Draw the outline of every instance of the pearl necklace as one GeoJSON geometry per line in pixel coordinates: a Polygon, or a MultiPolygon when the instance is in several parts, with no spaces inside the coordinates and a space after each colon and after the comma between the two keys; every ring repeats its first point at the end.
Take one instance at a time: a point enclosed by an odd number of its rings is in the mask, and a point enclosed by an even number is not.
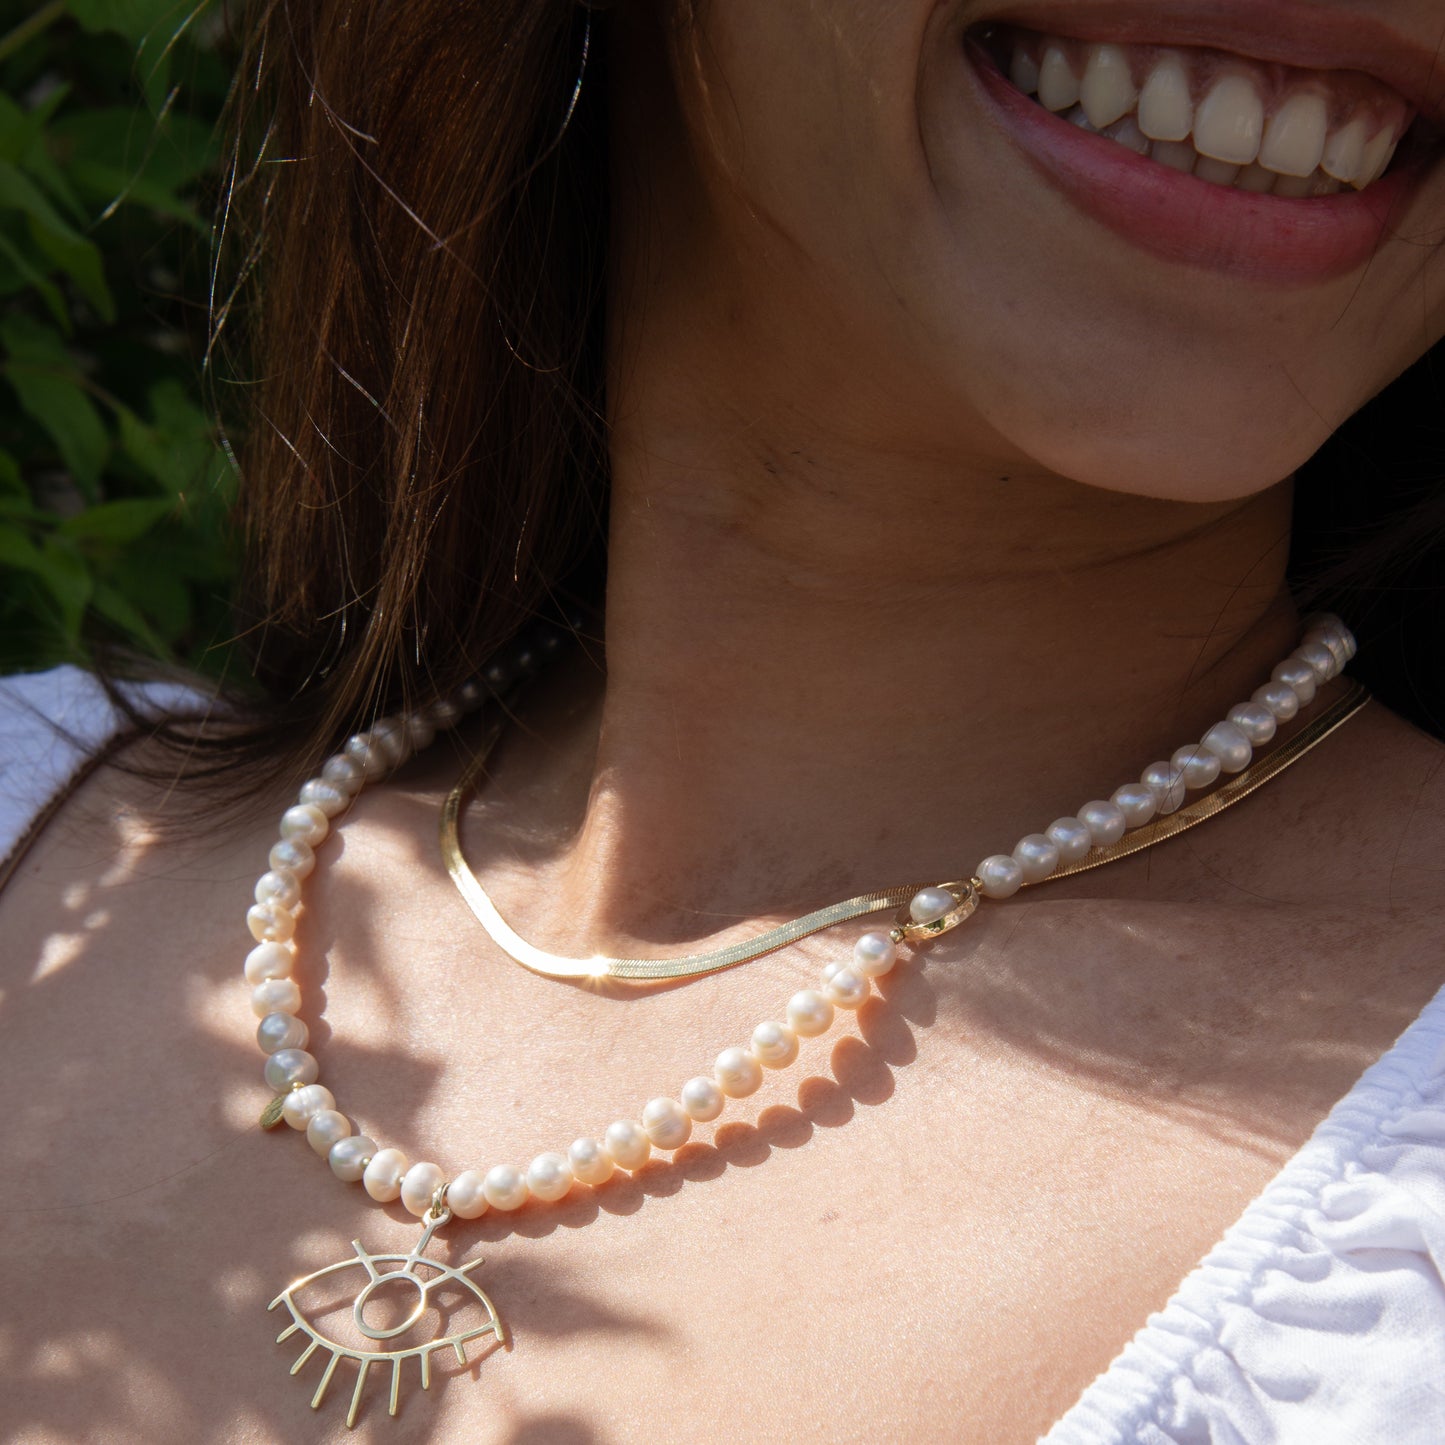
{"type": "MultiPolygon", "coordinates": [[[[1299,647],[1273,669],[1270,680],[1192,743],[1145,769],[1140,778],[1019,840],[1011,853],[985,857],[970,880],[916,889],[890,929],[863,932],[848,959],[825,964],[816,986],[793,994],[781,1020],[759,1023],[745,1047],[728,1047],[718,1055],[712,1070],[645,1104],[634,1119],[615,1120],[599,1138],[581,1136],[563,1152],[540,1153],[526,1168],[504,1163],[455,1175],[356,1133],[323,1084],[303,1019],[293,940],[302,882],[315,869],[315,850],[366,783],[381,778],[462,718],[536,667],[528,649],[422,712],[380,721],[328,759],[286,812],[245,920],[256,943],[244,963],[271,1100],[261,1116],[265,1129],[283,1121],[299,1131],[342,1182],[359,1182],[380,1204],[398,1200],[426,1225],[421,1239],[407,1255],[371,1255],[355,1242],[356,1256],[292,1282],[267,1308],[286,1307],[292,1319],[277,1341],[301,1331],[310,1339],[292,1374],[319,1348],[331,1354],[311,1405],[320,1406],[341,1358],[359,1366],[346,1424],[353,1426],[371,1365],[391,1363],[390,1414],[397,1412],[402,1364],[416,1357],[425,1388],[434,1351],[452,1349],[463,1366],[467,1342],[491,1335],[493,1348],[505,1338],[496,1309],[467,1273],[481,1261],[453,1269],[423,1255],[434,1233],[450,1220],[562,1199],[576,1183],[600,1187],[619,1169],[637,1171],[655,1150],[675,1151],[689,1140],[694,1124],[717,1120],[729,1100],[745,1098],[760,1088],[766,1070],[782,1069],[797,1059],[800,1039],[822,1035],[840,1011],[857,1011],[899,959],[899,945],[924,942],[964,922],[984,899],[1008,899],[1021,888],[1115,860],[1212,815],[1292,762],[1363,706],[1368,696],[1358,685],[1304,732],[1251,768],[1254,751],[1314,700],[1317,686],[1337,676],[1355,654],[1355,638],[1337,617],[1313,618],[1299,647]],[[426,1310],[431,1289],[444,1281],[460,1286],[487,1314],[485,1325],[399,1349],[352,1347],[321,1334],[297,1300],[302,1289],[320,1277],[361,1266],[369,1277],[352,1302],[352,1320],[362,1336],[385,1345],[413,1328],[426,1310]],[[415,1306],[403,1322],[382,1330],[366,1321],[365,1308],[378,1285],[401,1280],[416,1290],[415,1306]],[[1225,776],[1232,780],[1185,808],[1187,792],[1209,788],[1225,776]]],[[[876,911],[894,901],[887,890],[868,898],[876,911]]],[[[555,651],[561,636],[548,633],[539,645],[555,651]]]]}

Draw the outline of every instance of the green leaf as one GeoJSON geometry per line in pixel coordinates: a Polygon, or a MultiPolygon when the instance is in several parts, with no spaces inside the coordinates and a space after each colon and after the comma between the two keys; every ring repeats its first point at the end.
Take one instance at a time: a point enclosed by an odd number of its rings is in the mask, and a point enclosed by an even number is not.
{"type": "Polygon", "coordinates": [[[23,499],[29,503],[29,493],[24,483],[17,461],[9,452],[0,450],[0,497],[23,499]]]}
{"type": "Polygon", "coordinates": [[[11,524],[0,524],[0,568],[10,568],[44,576],[46,571],[45,559],[40,551],[23,531],[11,524]]]}
{"type": "Polygon", "coordinates": [[[190,7],[175,0],[69,0],[68,9],[80,25],[88,31],[117,33],[132,41],[140,41],[170,17],[183,17],[190,7]]]}
{"type": "Polygon", "coordinates": [[[93,592],[92,576],[84,558],[74,544],[67,539],[52,535],[46,539],[41,551],[43,562],[41,577],[58,606],[62,630],[70,642],[78,641],[86,607],[93,592]]]}
{"type": "Polygon", "coordinates": [[[98,499],[98,482],[111,445],[102,418],[83,385],[82,379],[58,332],[19,313],[0,319],[0,340],[9,356],[1,370],[15,390],[25,411],[48,433],[79,487],[93,500],[98,499]]]}
{"type": "Polygon", "coordinates": [[[120,442],[124,452],[174,497],[180,498],[203,481],[213,464],[216,450],[210,421],[178,381],[167,379],[153,385],[147,395],[154,420],[147,423],[126,408],[119,408],[120,442]]]}
{"type": "Polygon", "coordinates": [[[32,219],[29,223],[32,238],[38,248],[58,267],[71,276],[80,291],[92,304],[103,321],[111,324],[116,318],[116,308],[104,275],[103,261],[99,249],[89,240],[58,235],[39,226],[32,219]]]}
{"type": "Polygon", "coordinates": [[[83,242],[84,238],[61,216],[29,177],[22,172],[13,162],[0,160],[0,207],[18,210],[38,226],[76,242],[83,242]]]}
{"type": "Polygon", "coordinates": [[[12,264],[21,278],[36,289],[52,315],[67,334],[71,332],[71,321],[62,292],[51,280],[28,259],[19,247],[0,230],[0,254],[12,264]]]}
{"type": "Polygon", "coordinates": [[[168,658],[171,654],[171,647],[154,629],[138,609],[118,590],[102,580],[96,580],[90,603],[99,614],[136,640],[153,656],[168,658]]]}
{"type": "Polygon", "coordinates": [[[114,545],[124,545],[149,532],[159,521],[174,512],[174,503],[165,498],[127,498],[99,504],[61,522],[58,529],[60,533],[78,542],[97,542],[114,545]]]}

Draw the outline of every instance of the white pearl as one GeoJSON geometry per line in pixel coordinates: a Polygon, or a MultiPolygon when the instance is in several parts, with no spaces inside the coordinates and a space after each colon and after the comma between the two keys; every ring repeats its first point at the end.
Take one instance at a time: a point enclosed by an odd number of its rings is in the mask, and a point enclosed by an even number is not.
{"type": "Polygon", "coordinates": [[[1317,680],[1313,669],[1306,663],[1292,656],[1274,667],[1271,675],[1272,680],[1285,683],[1295,691],[1302,706],[1307,706],[1313,701],[1317,687],[1317,680]]]}
{"type": "Polygon", "coordinates": [[[502,1164],[488,1169],[483,1182],[483,1189],[486,1200],[491,1207],[503,1211],[515,1210],[525,1203],[530,1193],[525,1174],[514,1166],[502,1164]]]}
{"type": "Polygon", "coordinates": [[[484,1190],[483,1176],[477,1170],[467,1170],[458,1175],[448,1186],[447,1206],[456,1217],[464,1219],[478,1218],[488,1210],[488,1203],[484,1190]]]}
{"type": "Polygon", "coordinates": [[[459,702],[442,697],[433,702],[427,710],[427,715],[436,730],[446,730],[456,726],[463,714],[463,710],[459,702]]]}
{"type": "Polygon", "coordinates": [[[1252,701],[1267,707],[1278,721],[1288,721],[1297,716],[1300,706],[1299,697],[1291,687],[1282,682],[1272,682],[1257,689],[1252,695],[1252,701]]]}
{"type": "Polygon", "coordinates": [[[1128,828],[1137,828],[1150,821],[1157,811],[1157,799],[1152,789],[1141,783],[1124,785],[1114,791],[1110,798],[1123,814],[1128,828]]]}
{"type": "Polygon", "coordinates": [[[1060,862],[1069,864],[1079,861],[1086,855],[1092,846],[1092,838],[1089,828],[1076,817],[1062,817],[1054,821],[1046,830],[1046,835],[1058,850],[1060,862]]]}
{"type": "Polygon", "coordinates": [[[1213,725],[1201,739],[1201,745],[1208,751],[1219,757],[1222,772],[1232,774],[1241,771],[1250,764],[1252,756],[1252,746],[1243,731],[1236,725],[1226,720],[1213,725]]]}
{"type": "Polygon", "coordinates": [[[351,1124],[344,1115],[335,1110],[323,1110],[314,1114],[308,1122],[306,1132],[307,1142],[316,1153],[329,1159],[334,1145],[352,1134],[351,1124]]]}
{"type": "Polygon", "coordinates": [[[772,1021],[765,1021],[757,1026],[753,1032],[750,1045],[751,1051],[765,1067],[776,1069],[788,1066],[796,1059],[799,1049],[798,1040],[794,1030],[784,1024],[772,1021]]]}
{"type": "Polygon", "coordinates": [[[291,911],[280,904],[270,903],[256,903],[249,908],[246,915],[248,929],[257,941],[272,942],[286,942],[294,935],[296,920],[291,911]]]}
{"type": "Polygon", "coordinates": [[[852,1010],[859,1009],[869,997],[870,987],[868,978],[847,965],[833,967],[831,972],[825,968],[821,991],[827,999],[837,1007],[852,1010]]]}
{"type": "Polygon", "coordinates": [[[315,1113],[335,1109],[335,1099],[330,1090],[316,1083],[310,1083],[286,1095],[282,1107],[283,1118],[293,1129],[304,1130],[315,1113]]]}
{"type": "Polygon", "coordinates": [[[268,979],[289,977],[295,962],[295,952],[285,944],[273,942],[265,942],[259,944],[248,953],[244,966],[245,980],[253,987],[268,979]]]}
{"type": "MultiPolygon", "coordinates": [[[[338,1139],[332,1146],[328,1155],[328,1162],[335,1176],[344,1182],[353,1183],[361,1180],[367,1163],[376,1151],[376,1143],[368,1136],[360,1135],[338,1139]]],[[[310,1136],[310,1128],[308,1124],[308,1140],[310,1136]]]]}
{"type": "Polygon", "coordinates": [[[409,714],[405,720],[405,729],[408,742],[412,750],[419,751],[429,746],[435,740],[436,726],[429,715],[424,712],[409,714]]]}
{"type": "Polygon", "coordinates": [[[869,932],[861,936],[855,944],[853,952],[853,967],[860,973],[872,979],[883,976],[891,971],[897,961],[897,946],[889,935],[882,932],[869,932]]]}
{"type": "Polygon", "coordinates": [[[422,1217],[429,1211],[437,1190],[447,1181],[444,1171],[434,1163],[420,1162],[409,1167],[401,1182],[401,1197],[404,1207],[415,1216],[422,1217]]]}
{"type": "Polygon", "coordinates": [[[1328,681],[1336,675],[1339,669],[1332,651],[1321,642],[1308,640],[1303,642],[1292,655],[1308,665],[1314,672],[1319,683],[1328,681]]]}
{"type": "Polygon", "coordinates": [[[314,1083],[319,1075],[319,1064],[313,1055],[303,1049],[289,1048],[279,1050],[269,1055],[264,1066],[263,1073],[266,1084],[279,1094],[297,1084],[305,1085],[314,1083]]]}
{"type": "Polygon", "coordinates": [[[909,908],[910,916],[913,922],[921,925],[934,922],[943,917],[957,906],[955,896],[947,890],[939,887],[928,887],[917,892],[910,902],[909,908]]]}
{"type": "Polygon", "coordinates": [[[362,733],[350,738],[344,746],[342,753],[360,766],[367,781],[374,781],[384,776],[391,766],[389,754],[382,746],[372,741],[370,734],[362,733]]]}
{"type": "Polygon", "coordinates": [[[309,1030],[304,1022],[289,1012],[268,1012],[261,1020],[257,1029],[257,1042],[262,1051],[269,1054],[285,1048],[303,1048],[309,1043],[309,1030]]]}
{"type": "Polygon", "coordinates": [[[1059,867],[1060,855],[1057,845],[1043,833],[1033,833],[1021,838],[1014,848],[1012,856],[1019,866],[1025,883],[1034,883],[1049,877],[1059,867]]]}
{"type": "Polygon", "coordinates": [[[1340,627],[1328,623],[1312,627],[1306,631],[1300,645],[1321,644],[1330,652],[1333,664],[1331,676],[1336,676],[1348,665],[1349,655],[1340,627]]]}
{"type": "Polygon", "coordinates": [[[1171,759],[1172,765],[1181,771],[1187,788],[1193,790],[1205,788],[1214,783],[1220,775],[1221,770],[1219,757],[1199,743],[1193,743],[1177,749],[1171,759]]]}
{"type": "Polygon", "coordinates": [[[1183,771],[1170,761],[1160,761],[1150,765],[1141,775],[1141,783],[1154,793],[1157,811],[1162,815],[1172,814],[1184,803],[1186,794],[1186,783],[1183,771]]]}
{"type": "Polygon", "coordinates": [[[394,1148],[386,1148],[373,1153],[362,1175],[363,1186],[370,1197],[381,1203],[392,1202],[400,1196],[402,1181],[409,1168],[409,1162],[403,1152],[394,1148]]]}
{"type": "Polygon", "coordinates": [[[978,866],[977,873],[984,896],[996,899],[1003,899],[1013,896],[1024,883],[1024,869],[1012,855],[997,854],[983,859],[978,866]]]}
{"type": "Polygon", "coordinates": [[[330,820],[346,810],[351,800],[351,793],[321,778],[307,780],[300,790],[298,800],[300,804],[315,806],[330,820]]]}
{"type": "Polygon", "coordinates": [[[526,1175],[527,1187],[531,1196],[546,1202],[554,1202],[562,1198],[570,1189],[573,1183],[573,1176],[568,1158],[552,1151],[537,1156],[528,1167],[526,1175]]]}
{"type": "Polygon", "coordinates": [[[725,1097],[715,1081],[704,1076],[696,1076],[685,1083],[680,1092],[680,1101],[684,1109],[693,1120],[699,1122],[708,1122],[718,1117],[725,1107],[725,1097]]]}
{"type": "Polygon", "coordinates": [[[259,1019],[273,1013],[294,1014],[301,1006],[301,990],[294,980],[273,978],[264,981],[253,989],[251,999],[253,1010],[259,1019]]]}
{"type": "Polygon", "coordinates": [[[286,810],[281,819],[280,832],[282,840],[303,842],[314,849],[328,836],[330,825],[325,813],[313,804],[301,803],[286,810]]]}
{"type": "Polygon", "coordinates": [[[1237,726],[1254,747],[1267,743],[1275,736],[1278,724],[1273,713],[1268,707],[1253,701],[1233,706],[1227,715],[1227,720],[1237,726]]]}
{"type": "Polygon", "coordinates": [[[760,1086],[762,1079],[762,1067],[756,1058],[748,1051],[736,1047],[723,1050],[718,1056],[715,1065],[714,1076],[719,1089],[730,1098],[741,1098],[752,1094],[760,1086]]]}
{"type": "Polygon", "coordinates": [[[1094,800],[1084,805],[1076,815],[1089,830],[1094,847],[1108,846],[1119,841],[1126,830],[1127,823],[1123,813],[1116,804],[1105,800],[1094,800]]]}
{"type": "Polygon", "coordinates": [[[273,869],[260,876],[254,888],[254,899],[258,904],[275,903],[288,909],[294,908],[300,900],[301,894],[300,882],[296,875],[287,869],[273,869]]]}
{"type": "Polygon", "coordinates": [[[690,1137],[693,1121],[679,1103],[672,1099],[662,1096],[650,1100],[642,1110],[640,1122],[652,1146],[670,1151],[680,1148],[690,1137]]]}
{"type": "Polygon", "coordinates": [[[796,993],[789,1001],[786,1011],[787,1022],[796,1034],[802,1037],[813,1037],[823,1034],[832,1024],[834,1017],[834,1005],[817,990],[805,989],[796,993]]]}
{"type": "Polygon", "coordinates": [[[268,859],[271,869],[288,871],[302,881],[309,876],[315,865],[315,855],[311,847],[305,843],[292,839],[283,839],[272,846],[268,859]]]}
{"type": "Polygon", "coordinates": [[[339,790],[353,797],[360,791],[366,780],[363,767],[356,759],[343,753],[334,755],[326,760],[321,771],[321,778],[339,790]]]}
{"type": "Polygon", "coordinates": [[[609,1125],[604,1133],[603,1144],[606,1151],[616,1164],[631,1171],[639,1169],[649,1158],[652,1146],[647,1134],[638,1123],[630,1120],[619,1120],[609,1125]]]}
{"type": "Polygon", "coordinates": [[[598,1141],[587,1136],[576,1140],[568,1148],[568,1159],[574,1178],[581,1183],[594,1187],[601,1185],[611,1178],[616,1168],[615,1162],[598,1141]]]}
{"type": "Polygon", "coordinates": [[[371,727],[370,732],[371,741],[385,752],[392,767],[399,766],[411,754],[410,742],[404,723],[401,718],[389,717],[380,720],[371,727]]]}

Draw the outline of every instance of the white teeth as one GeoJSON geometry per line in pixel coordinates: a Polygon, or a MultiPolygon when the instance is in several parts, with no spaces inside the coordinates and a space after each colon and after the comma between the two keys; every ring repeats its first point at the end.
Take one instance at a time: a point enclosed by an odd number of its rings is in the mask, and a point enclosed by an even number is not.
{"type": "Polygon", "coordinates": [[[1397,143],[1391,129],[1387,127],[1365,146],[1360,175],[1353,183],[1357,189],[1362,189],[1371,184],[1383,174],[1392,157],[1397,143]]]}
{"type": "Polygon", "coordinates": [[[1039,100],[1047,109],[1057,112],[1067,110],[1078,102],[1080,96],[1079,83],[1070,66],[1065,52],[1059,46],[1051,45],[1046,47],[1040,67],[1037,92],[1039,100]]]}
{"type": "Polygon", "coordinates": [[[1132,115],[1126,115],[1103,129],[1101,133],[1140,155],[1148,155],[1150,148],[1150,139],[1143,133],[1132,115]]]}
{"type": "Polygon", "coordinates": [[[1300,177],[1284,174],[1276,176],[1272,191],[1273,195],[1292,198],[1303,198],[1309,196],[1314,183],[1310,177],[1300,177]]]}
{"type": "Polygon", "coordinates": [[[1258,153],[1264,130],[1264,105],[1252,81],[1243,75],[1225,75],[1216,82],[1197,109],[1194,128],[1194,146],[1201,154],[1234,164],[1246,165],[1254,161],[1258,153]]]}
{"type": "Polygon", "coordinates": [[[1118,46],[1103,44],[1090,47],[1085,73],[1080,88],[1080,100],[1094,126],[1102,130],[1134,109],[1139,93],[1133,81],[1127,54],[1118,46]]]}
{"type": "Polygon", "coordinates": [[[1186,142],[1162,141],[1155,141],[1151,148],[1151,158],[1171,168],[1187,173],[1192,173],[1198,161],[1202,159],[1192,145],[1186,142]]]}
{"type": "Polygon", "coordinates": [[[1194,168],[1195,177],[1221,185],[1232,185],[1240,173],[1241,167],[1205,156],[1200,156],[1194,168]]]}
{"type": "Polygon", "coordinates": [[[1098,130],[1092,123],[1082,105],[1076,105],[1065,113],[1063,118],[1073,125],[1087,132],[1097,134],[1098,130]]]}
{"type": "Polygon", "coordinates": [[[1362,118],[1355,118],[1342,128],[1329,136],[1323,152],[1321,167],[1328,175],[1340,181],[1348,183],[1353,182],[1362,171],[1368,123],[1362,118]]]}
{"type": "Polygon", "coordinates": [[[1145,134],[1156,140],[1183,141],[1189,137],[1194,121],[1193,107],[1188,73],[1181,58],[1175,55],[1166,55],[1149,75],[1141,92],[1138,107],[1138,122],[1145,134]]]}
{"type": "Polygon", "coordinates": [[[1010,70],[1010,80],[1023,93],[1031,95],[1037,92],[1040,72],[1038,64],[1031,58],[1022,46],[1017,46],[1013,55],[1010,70]]]}
{"type": "Polygon", "coordinates": [[[1325,98],[1316,92],[1301,91],[1291,95],[1270,119],[1264,133],[1258,156],[1259,163],[1272,171],[1292,177],[1310,177],[1319,167],[1325,145],[1328,122],[1325,98]]]}
{"type": "Polygon", "coordinates": [[[1271,192],[1278,177],[1272,172],[1257,164],[1251,164],[1240,172],[1234,184],[1239,189],[1262,194],[1271,192]]]}

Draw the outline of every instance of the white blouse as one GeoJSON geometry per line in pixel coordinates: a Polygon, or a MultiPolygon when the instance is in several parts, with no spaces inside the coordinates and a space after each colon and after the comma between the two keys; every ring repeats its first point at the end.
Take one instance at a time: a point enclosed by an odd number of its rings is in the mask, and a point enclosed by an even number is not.
{"type": "MultiPolygon", "coordinates": [[[[1040,1445],[1445,1445],[1445,991],[1443,987],[1388,1052],[1371,1067],[1155,1315],[1044,1438],[1040,1445]]],[[[113,736],[120,723],[92,680],[75,668],[0,682],[0,862],[8,858],[93,751],[113,736]]],[[[195,699],[194,693],[148,689],[158,703],[195,699]]]]}

